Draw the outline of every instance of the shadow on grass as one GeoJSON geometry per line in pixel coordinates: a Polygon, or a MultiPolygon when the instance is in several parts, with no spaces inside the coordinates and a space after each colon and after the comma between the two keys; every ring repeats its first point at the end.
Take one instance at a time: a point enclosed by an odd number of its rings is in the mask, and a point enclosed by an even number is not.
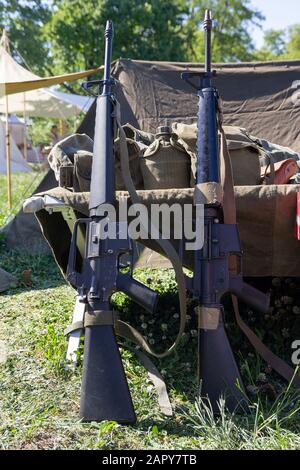
{"type": "Polygon", "coordinates": [[[18,286],[10,289],[1,295],[15,295],[30,290],[36,290],[54,288],[62,285],[66,283],[52,255],[30,255],[21,251],[12,250],[8,250],[3,243],[0,246],[0,267],[15,276],[19,282],[18,286]],[[28,286],[26,285],[28,280],[28,286]]]}

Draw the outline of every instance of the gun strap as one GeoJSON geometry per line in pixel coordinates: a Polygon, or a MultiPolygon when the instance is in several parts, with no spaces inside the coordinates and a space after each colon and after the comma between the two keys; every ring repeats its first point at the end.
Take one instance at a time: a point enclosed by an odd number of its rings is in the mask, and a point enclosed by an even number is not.
{"type": "MultiPolygon", "coordinates": [[[[285,379],[289,381],[293,380],[293,385],[300,389],[300,371],[295,375],[295,370],[291,367],[283,360],[273,353],[260,339],[243,320],[240,314],[238,304],[238,300],[236,296],[232,295],[232,300],[236,321],[238,325],[254,348],[267,363],[280,375],[285,379]]],[[[223,203],[224,219],[225,223],[236,224],[236,211],[232,173],[230,158],[226,144],[226,139],[224,131],[222,127],[222,123],[219,120],[219,127],[221,134],[221,172],[222,184],[224,192],[223,203]]],[[[230,259],[230,270],[234,275],[236,272],[236,259],[232,256],[230,259]]]]}
{"type": "Polygon", "coordinates": [[[70,325],[64,330],[64,335],[67,336],[73,332],[79,330],[83,329],[90,326],[114,325],[115,321],[115,313],[110,310],[101,310],[89,311],[85,310],[84,316],[83,320],[74,322],[70,325]]]}
{"type": "Polygon", "coordinates": [[[243,320],[240,315],[238,305],[238,301],[236,297],[232,295],[232,301],[236,320],[238,325],[254,348],[266,362],[268,364],[280,375],[285,379],[290,382],[292,382],[295,387],[300,388],[300,373],[295,374],[295,370],[291,367],[283,360],[273,353],[260,339],[243,320]]]}
{"type": "MultiPolygon", "coordinates": [[[[121,321],[114,311],[103,311],[85,312],[83,320],[75,322],[66,328],[64,332],[66,336],[75,331],[82,330],[87,327],[96,326],[110,325],[114,326],[115,332],[118,335],[132,342],[138,346],[144,348],[147,352],[147,344],[141,334],[137,330],[126,323],[121,321]]],[[[141,363],[147,371],[149,378],[152,382],[156,390],[158,398],[158,402],[161,412],[167,416],[172,416],[172,409],[168,394],[166,385],[160,373],[149,357],[142,353],[142,351],[137,350],[126,345],[125,347],[136,354],[141,363]]]]}
{"type": "MultiPolygon", "coordinates": [[[[141,351],[137,349],[131,347],[127,345],[118,345],[127,349],[128,349],[136,355],[140,362],[145,368],[147,370],[148,376],[155,388],[157,393],[158,401],[159,406],[162,413],[167,416],[172,416],[173,412],[172,408],[168,394],[166,385],[164,380],[157,368],[148,356],[141,351]]],[[[126,339],[129,339],[125,336],[122,336],[126,339]]]]}
{"type": "MultiPolygon", "coordinates": [[[[186,292],[185,279],[180,259],[175,249],[169,241],[169,240],[158,237],[156,241],[172,264],[175,272],[178,290],[180,309],[180,324],[177,336],[172,346],[162,353],[158,353],[154,351],[140,333],[131,331],[133,337],[135,336],[141,343],[146,352],[157,358],[162,358],[172,353],[178,345],[184,331],[186,323],[186,292]]],[[[131,177],[128,152],[125,133],[118,119],[117,121],[117,125],[119,129],[120,158],[123,180],[133,203],[141,203],[140,197],[138,195],[131,177]]],[[[151,220],[149,225],[143,228],[149,233],[149,226],[151,226],[151,220]]],[[[160,231],[155,226],[157,233],[160,231]]]]}

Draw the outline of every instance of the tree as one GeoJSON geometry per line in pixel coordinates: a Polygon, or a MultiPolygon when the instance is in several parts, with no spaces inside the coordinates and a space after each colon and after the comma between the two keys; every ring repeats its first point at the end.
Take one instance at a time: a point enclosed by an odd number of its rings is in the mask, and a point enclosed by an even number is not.
{"type": "Polygon", "coordinates": [[[214,62],[243,61],[252,60],[253,57],[254,45],[249,31],[253,25],[259,25],[264,18],[262,14],[257,10],[252,8],[250,0],[190,0],[187,2],[189,9],[186,26],[187,52],[187,59],[195,61],[204,61],[204,42],[202,30],[203,14],[206,8],[211,9],[214,22],[214,26],[212,38],[212,54],[214,62]]]}
{"type": "Polygon", "coordinates": [[[122,57],[147,60],[190,61],[204,61],[204,45],[202,29],[202,23],[205,8],[212,8],[214,23],[212,54],[214,62],[220,62],[249,60],[253,59],[254,47],[249,30],[253,25],[260,24],[263,18],[260,12],[253,8],[249,0],[63,0],[0,0],[0,27],[7,27],[11,39],[31,69],[39,74],[56,74],[98,66],[103,60],[103,36],[105,23],[108,18],[114,21],[116,30],[113,52],[113,58],[122,57]]]}
{"type": "Polygon", "coordinates": [[[55,0],[55,10],[45,30],[51,43],[51,50],[57,71],[94,67],[102,63],[103,57],[103,35],[106,19],[110,19],[115,23],[116,31],[114,41],[113,54],[114,58],[121,57],[129,57],[137,59],[160,60],[181,60],[184,55],[184,44],[182,36],[182,22],[185,9],[177,0],[152,0],[147,2],[141,0],[74,0],[55,0]]]}
{"type": "Polygon", "coordinates": [[[51,52],[56,72],[93,67],[102,62],[103,52],[103,28],[107,18],[113,19],[116,29],[113,52],[114,58],[122,57],[147,60],[202,61],[204,56],[204,49],[202,23],[205,8],[212,8],[214,21],[213,46],[213,61],[251,60],[254,47],[248,30],[251,25],[258,24],[264,18],[259,12],[251,7],[250,0],[126,0],[54,0],[54,12],[45,29],[47,37],[51,44],[51,52]]]}
{"type": "Polygon", "coordinates": [[[265,32],[264,38],[264,42],[263,46],[260,50],[255,53],[255,58],[259,60],[277,60],[296,59],[300,59],[300,24],[297,24],[290,27],[285,30],[270,30],[265,32]]]}
{"type": "Polygon", "coordinates": [[[48,59],[48,45],[43,35],[43,26],[51,18],[51,12],[48,5],[42,0],[0,0],[0,30],[6,28],[10,40],[13,47],[11,52],[17,60],[30,68],[37,74],[42,74],[48,59]]]}
{"type": "Polygon", "coordinates": [[[288,39],[286,43],[286,46],[285,57],[289,59],[300,59],[300,24],[296,24],[288,28],[288,39]]]}

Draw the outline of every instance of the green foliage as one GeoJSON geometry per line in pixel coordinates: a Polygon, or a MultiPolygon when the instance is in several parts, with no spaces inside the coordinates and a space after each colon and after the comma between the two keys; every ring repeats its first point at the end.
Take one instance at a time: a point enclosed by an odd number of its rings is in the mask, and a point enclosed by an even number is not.
{"type": "Polygon", "coordinates": [[[19,51],[31,69],[41,74],[61,73],[98,66],[103,60],[103,35],[105,23],[108,18],[112,19],[116,28],[113,53],[115,59],[121,57],[146,60],[189,61],[202,61],[204,56],[204,46],[202,28],[203,15],[205,8],[212,8],[214,21],[213,46],[213,61],[250,60],[254,49],[249,29],[252,25],[259,24],[263,18],[261,14],[251,6],[250,0],[163,0],[90,0],[28,0],[16,1],[0,0],[0,27],[6,26],[11,41],[19,51]]]}
{"type": "Polygon", "coordinates": [[[300,24],[296,24],[294,25],[288,29],[288,38],[286,46],[286,55],[285,53],[286,58],[291,59],[299,59],[300,57],[300,24]]]}
{"type": "Polygon", "coordinates": [[[102,47],[101,43],[103,35],[102,6],[102,0],[82,1],[84,0],[57,0],[53,2],[55,7],[50,21],[45,25],[45,32],[51,44],[51,53],[53,58],[54,70],[59,73],[61,70],[70,71],[91,68],[100,64],[101,60],[99,56],[99,51],[102,47]]]}
{"type": "Polygon", "coordinates": [[[9,38],[13,47],[11,52],[20,63],[24,60],[25,64],[37,74],[43,74],[47,65],[49,45],[43,35],[43,25],[50,20],[51,14],[48,3],[43,0],[0,0],[0,31],[6,27],[9,38]]]}
{"type": "Polygon", "coordinates": [[[180,60],[183,56],[183,39],[180,31],[185,10],[179,6],[177,0],[153,0],[149,2],[142,0],[95,0],[87,2],[83,0],[56,0],[56,8],[45,30],[51,42],[51,49],[57,70],[72,70],[79,68],[90,68],[100,65],[103,59],[103,33],[106,20],[110,18],[115,23],[117,30],[114,40],[114,46],[113,50],[114,58],[123,57],[129,57],[137,59],[162,60],[180,60]]]}
{"type": "Polygon", "coordinates": [[[27,127],[29,136],[32,143],[33,147],[43,145],[51,145],[50,134],[50,129],[53,124],[59,125],[58,119],[56,120],[52,119],[50,123],[48,118],[32,118],[29,126],[27,127]]]}
{"type": "MultiPolygon", "coordinates": [[[[25,198],[30,196],[39,183],[43,177],[45,173],[43,170],[35,169],[32,173],[14,173],[11,175],[12,183],[12,210],[8,210],[7,195],[7,179],[5,174],[0,175],[0,228],[7,223],[9,219],[19,211],[25,198]]],[[[1,241],[1,235],[0,238],[1,241]]]]}
{"type": "Polygon", "coordinates": [[[270,60],[275,60],[284,54],[286,50],[286,38],[284,30],[269,30],[264,33],[264,43],[261,49],[255,53],[256,59],[261,61],[270,60]]]}
{"type": "Polygon", "coordinates": [[[212,8],[215,21],[213,40],[213,61],[246,60],[251,59],[251,54],[254,48],[248,29],[250,25],[259,23],[263,18],[259,12],[251,8],[249,0],[224,0],[200,1],[167,0],[163,2],[159,0],[153,0],[146,2],[142,0],[95,0],[89,3],[82,0],[57,0],[55,3],[57,8],[46,27],[47,35],[51,40],[53,59],[59,71],[63,66],[69,69],[94,67],[102,61],[103,53],[103,28],[107,18],[113,19],[117,30],[114,42],[114,58],[123,57],[136,59],[180,61],[187,60],[202,61],[204,56],[204,47],[202,27],[204,8],[212,8]]]}
{"type": "Polygon", "coordinates": [[[291,60],[300,58],[300,24],[296,24],[284,30],[269,30],[265,32],[264,38],[264,42],[263,46],[260,50],[255,53],[255,57],[259,60],[291,60]]]}
{"type": "MultiPolygon", "coordinates": [[[[121,426],[114,422],[82,423],[79,419],[79,403],[82,362],[74,372],[64,371],[66,343],[62,330],[70,323],[75,296],[74,290],[66,285],[52,257],[48,256],[35,257],[8,251],[1,247],[1,266],[19,276],[23,270],[31,268],[33,272],[31,288],[20,286],[0,295],[0,319],[2,327],[0,333],[0,378],[1,396],[0,419],[0,445],[2,449],[166,449],[300,449],[299,429],[299,395],[282,383],[276,382],[277,395],[273,400],[260,392],[249,400],[249,412],[244,414],[229,413],[220,399],[220,416],[213,416],[209,404],[196,399],[196,371],[187,367],[187,362],[195,362],[197,344],[191,339],[183,342],[177,353],[162,361],[158,361],[158,367],[166,378],[174,412],[174,417],[165,417],[159,411],[155,392],[144,369],[130,351],[122,349],[122,357],[138,418],[137,424],[131,427],[121,426]]],[[[137,277],[159,291],[162,296],[169,295],[166,311],[160,310],[160,317],[172,313],[172,307],[176,306],[175,279],[169,270],[138,270],[137,277]]],[[[140,314],[132,305],[125,315],[133,321],[140,314]]],[[[125,297],[114,300],[123,312],[127,302],[125,297]]],[[[249,368],[249,379],[255,380],[256,370],[249,368]]],[[[157,317],[156,321],[158,325],[166,318],[157,317]]],[[[239,335],[239,341],[243,342],[243,336],[239,335]]],[[[189,314],[193,313],[189,305],[189,314]]]]}
{"type": "Polygon", "coordinates": [[[204,37],[202,31],[203,16],[205,8],[209,8],[213,11],[214,27],[212,39],[213,62],[260,60],[293,59],[299,58],[300,42],[300,25],[295,25],[285,30],[271,30],[266,32],[264,44],[260,51],[255,51],[250,29],[261,24],[264,18],[262,14],[252,6],[250,0],[166,0],[162,2],[158,0],[63,0],[0,0],[0,28],[6,27],[12,44],[16,45],[12,52],[20,60],[17,50],[31,70],[43,75],[96,67],[103,62],[103,35],[105,23],[108,18],[114,21],[116,29],[114,41],[113,58],[121,57],[146,60],[191,61],[201,62],[204,58],[204,37]]]}
{"type": "Polygon", "coordinates": [[[211,8],[214,21],[214,26],[212,38],[212,54],[214,62],[242,61],[251,60],[254,47],[250,33],[251,26],[260,24],[264,17],[259,11],[253,8],[249,0],[192,0],[186,2],[189,6],[189,11],[186,26],[187,56],[190,60],[197,61],[203,61],[204,57],[204,40],[202,28],[203,17],[203,13],[206,8],[211,8]]]}
{"type": "Polygon", "coordinates": [[[105,18],[112,18],[118,29],[118,25],[123,25],[116,34],[115,57],[127,57],[136,59],[155,60],[182,60],[184,53],[184,38],[182,34],[182,28],[184,17],[188,12],[184,2],[180,2],[177,0],[153,0],[146,2],[142,0],[109,0],[104,3],[103,13],[105,18]],[[120,38],[117,37],[120,32],[120,38]]]}
{"type": "Polygon", "coordinates": [[[264,44],[266,48],[269,52],[275,56],[279,56],[283,54],[284,54],[286,45],[285,42],[285,35],[284,30],[267,30],[264,36],[264,44]]]}

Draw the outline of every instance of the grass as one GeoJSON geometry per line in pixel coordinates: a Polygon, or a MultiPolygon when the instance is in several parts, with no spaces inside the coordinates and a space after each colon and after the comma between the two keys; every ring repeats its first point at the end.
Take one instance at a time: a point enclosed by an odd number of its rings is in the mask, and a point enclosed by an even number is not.
{"type": "Polygon", "coordinates": [[[12,185],[12,209],[8,209],[7,188],[7,184],[6,175],[0,174],[0,228],[14,215],[18,212],[25,198],[31,195],[33,191],[37,186],[42,179],[45,173],[44,171],[40,171],[36,166],[33,166],[33,173],[14,173],[11,175],[12,185]]]}
{"type": "MultiPolygon", "coordinates": [[[[138,419],[137,425],[130,427],[123,427],[113,422],[83,424],[78,418],[81,372],[81,363],[74,373],[65,371],[66,342],[62,331],[70,322],[75,292],[66,285],[52,258],[48,255],[36,258],[6,251],[1,247],[1,267],[9,270],[22,279],[22,270],[32,268],[32,284],[29,288],[22,285],[0,296],[0,316],[1,320],[0,341],[1,348],[0,371],[1,400],[0,447],[6,449],[205,449],[300,449],[300,400],[292,390],[286,390],[286,386],[271,375],[269,379],[276,389],[276,397],[271,399],[265,394],[259,393],[251,397],[249,413],[242,415],[228,413],[220,402],[220,416],[214,417],[208,405],[196,400],[196,338],[190,333],[193,329],[193,317],[189,321],[190,325],[179,349],[173,356],[157,363],[167,382],[174,411],[174,417],[165,417],[160,413],[156,399],[155,391],[146,374],[132,352],[123,349],[122,355],[138,419]]],[[[138,272],[136,276],[160,292],[161,297],[160,314],[161,318],[157,320],[133,306],[125,296],[118,294],[114,300],[116,307],[123,308],[125,318],[144,325],[149,340],[154,337],[157,343],[167,343],[169,336],[175,335],[177,316],[174,278],[169,270],[138,272]],[[167,338],[160,325],[167,322],[167,317],[171,317],[167,338]]],[[[265,366],[252,358],[251,370],[244,365],[249,363],[245,355],[240,360],[246,384],[257,381],[265,366]]],[[[192,315],[192,302],[189,302],[189,314],[192,315]]]]}
{"type": "MultiPolygon", "coordinates": [[[[202,449],[300,449],[300,399],[293,389],[279,379],[255,354],[234,324],[232,316],[227,312],[226,321],[231,341],[248,391],[249,412],[243,414],[229,413],[220,399],[220,415],[214,416],[209,405],[197,399],[197,336],[192,299],[188,300],[188,325],[180,346],[173,355],[156,363],[166,380],[174,412],[174,417],[166,417],[160,413],[154,389],[145,371],[132,352],[122,349],[122,356],[138,419],[137,424],[128,428],[112,422],[82,424],[79,418],[79,404],[82,363],[73,373],[65,370],[66,341],[62,331],[70,323],[75,296],[73,289],[67,286],[51,255],[35,257],[8,250],[0,239],[0,266],[18,277],[19,286],[0,295],[0,449],[174,449],[179,450],[202,449]],[[25,287],[23,271],[32,270],[30,286],[25,287]]],[[[124,294],[116,294],[113,300],[115,307],[122,312],[123,317],[139,328],[156,349],[163,349],[175,336],[178,325],[178,308],[174,278],[171,270],[138,270],[135,275],[143,282],[158,291],[160,295],[159,312],[153,317],[134,305],[124,294]]],[[[299,305],[300,283],[277,279],[272,288],[272,296],[279,295],[283,299],[272,312],[272,318],[244,310],[243,315],[256,332],[281,355],[289,358],[291,338],[287,333],[299,336],[300,316],[291,315],[294,308],[287,299],[293,297],[299,305]]],[[[27,189],[33,175],[13,176],[14,202],[18,202],[21,193],[31,194],[27,189]]],[[[7,217],[4,178],[0,176],[2,221],[7,217]]]]}

